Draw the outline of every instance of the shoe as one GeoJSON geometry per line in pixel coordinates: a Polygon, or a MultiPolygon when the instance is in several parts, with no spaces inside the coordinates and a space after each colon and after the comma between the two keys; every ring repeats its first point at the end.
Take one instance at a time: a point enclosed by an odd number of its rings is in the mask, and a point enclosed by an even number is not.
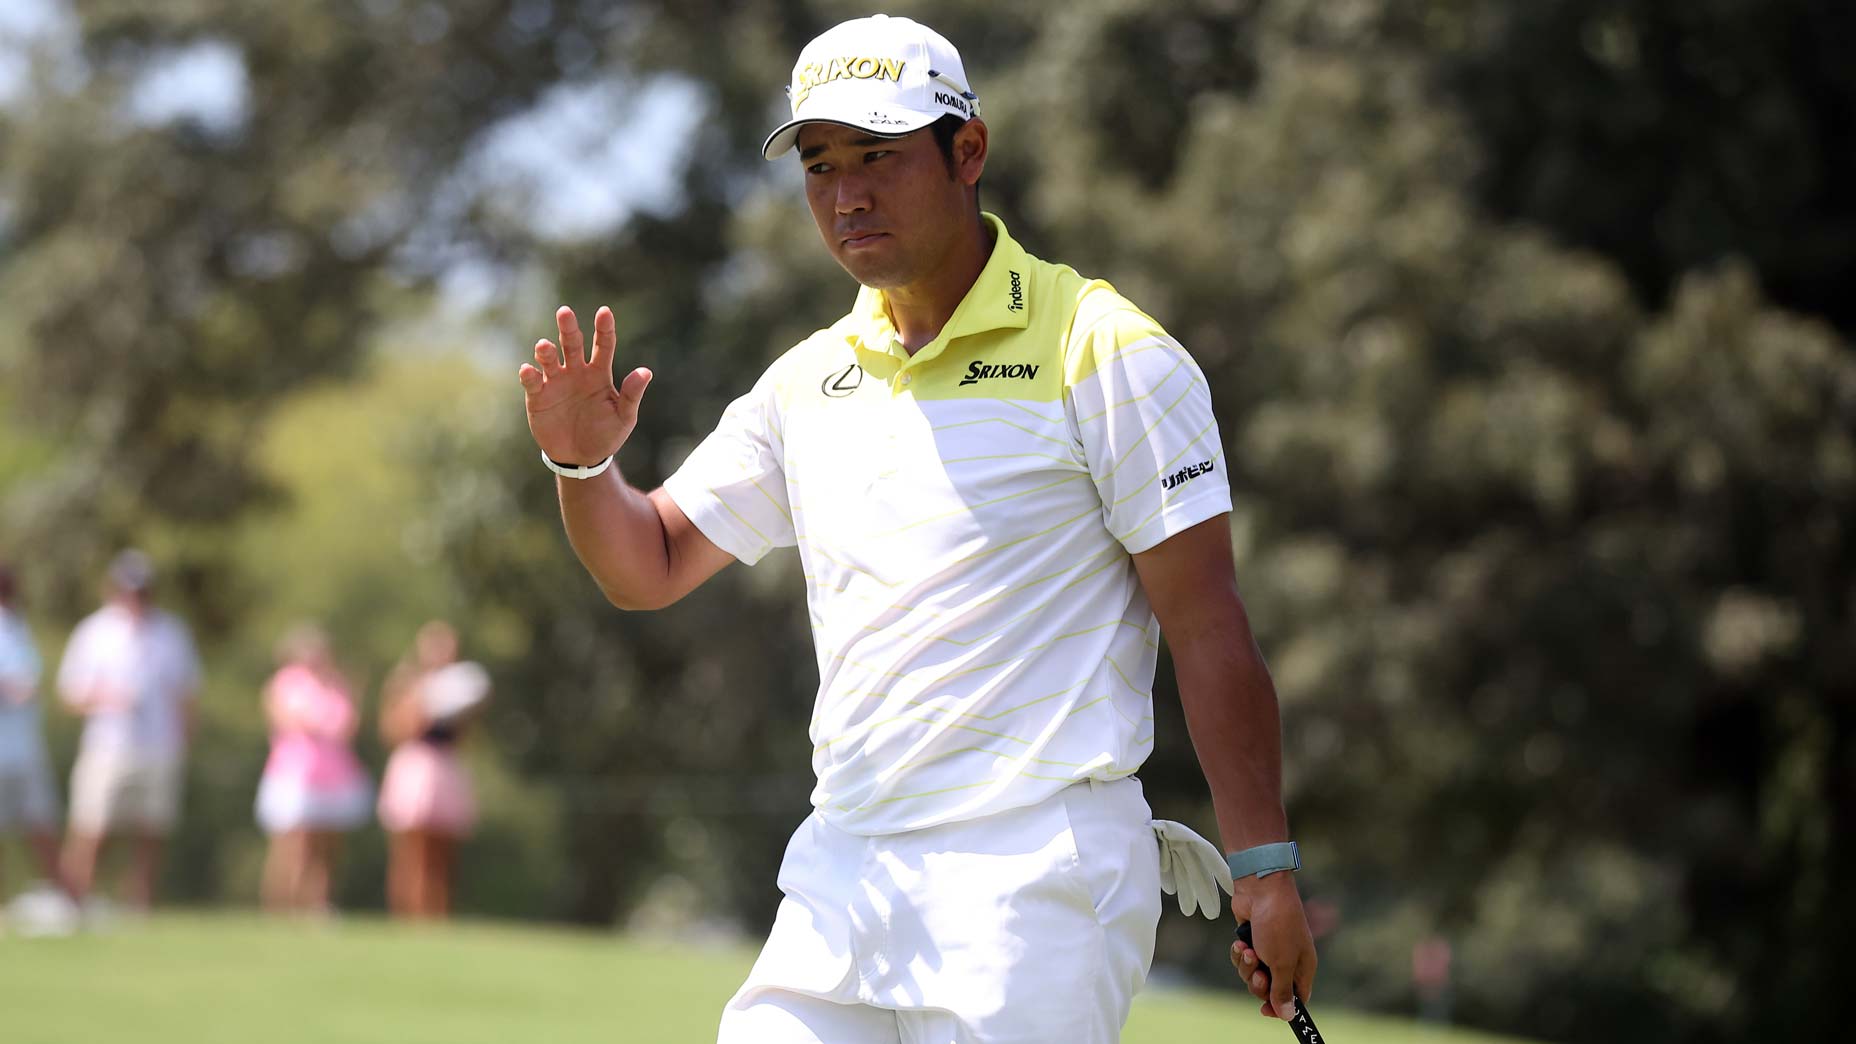
{"type": "Polygon", "coordinates": [[[41,882],[14,899],[8,907],[8,917],[15,933],[22,938],[64,937],[74,934],[78,930],[80,920],[78,908],[62,891],[48,884],[41,882]]]}

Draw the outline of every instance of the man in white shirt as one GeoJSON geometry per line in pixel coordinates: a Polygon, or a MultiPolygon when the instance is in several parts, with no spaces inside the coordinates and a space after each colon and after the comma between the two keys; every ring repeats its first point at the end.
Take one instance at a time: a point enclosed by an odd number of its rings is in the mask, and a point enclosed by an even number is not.
{"type": "Polygon", "coordinates": [[[147,555],[133,549],[118,555],[109,568],[107,603],[78,624],[66,648],[56,683],[66,705],[87,719],[72,777],[69,827],[64,856],[65,881],[79,900],[91,891],[101,850],[111,837],[126,835],[133,840],[133,858],[124,898],[130,905],[145,909],[153,900],[162,847],[178,817],[186,751],[191,734],[201,673],[189,631],[178,618],[150,604],[155,573],[147,555]]]}
{"type": "Polygon", "coordinates": [[[789,843],[778,881],[785,896],[761,958],[722,1015],[722,1044],[902,1044],[1105,1044],[1116,1039],[1149,968],[1163,889],[1215,916],[1235,873],[1234,918],[1252,923],[1256,948],[1231,953],[1266,1013],[1289,1020],[1312,986],[1316,955],[1291,870],[1299,866],[1282,805],[1278,703],[1235,587],[1224,454],[1203,375],[1179,342],[1110,286],[1030,255],[977,200],[989,135],[959,56],[946,38],[908,19],[877,16],[839,24],[801,51],[789,89],[793,118],[766,139],[768,160],[798,149],[808,203],[829,252],[863,287],[849,313],[778,358],[659,491],[633,489],[611,464],[634,427],[650,371],[636,368],[614,385],[615,319],[598,311],[590,359],[572,310],[557,311],[561,345],[542,340],[520,372],[531,431],[553,471],[569,541],[610,600],[622,608],[657,608],[675,601],[734,559],[751,565],[775,546],[799,548],[820,672],[813,722],[814,810],[789,843]],[[1181,825],[1154,821],[1134,774],[1153,747],[1152,682],[1163,627],[1229,859],[1181,825]]]}
{"type": "Polygon", "coordinates": [[[29,630],[16,609],[17,577],[6,565],[0,563],[0,838],[23,833],[46,880],[60,881],[55,832],[58,814],[57,799],[43,742],[41,713],[36,693],[42,667],[29,630]]]}

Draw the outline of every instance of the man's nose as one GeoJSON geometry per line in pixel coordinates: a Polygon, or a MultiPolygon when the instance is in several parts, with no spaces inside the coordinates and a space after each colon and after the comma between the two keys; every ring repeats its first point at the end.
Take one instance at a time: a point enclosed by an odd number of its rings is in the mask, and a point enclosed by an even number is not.
{"type": "Polygon", "coordinates": [[[840,214],[850,214],[871,209],[873,202],[868,179],[860,174],[845,173],[841,175],[836,186],[835,211],[840,214]]]}

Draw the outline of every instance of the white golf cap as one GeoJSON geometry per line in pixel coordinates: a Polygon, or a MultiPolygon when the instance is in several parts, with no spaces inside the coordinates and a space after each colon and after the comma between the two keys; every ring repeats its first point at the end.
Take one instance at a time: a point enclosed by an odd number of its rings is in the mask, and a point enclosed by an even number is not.
{"type": "Polygon", "coordinates": [[[770,134],[762,152],[771,161],[793,147],[803,124],[816,122],[837,123],[885,136],[899,136],[921,129],[950,114],[966,121],[979,115],[979,101],[970,86],[957,50],[944,36],[910,19],[879,14],[840,23],[812,40],[799,55],[788,91],[793,118],[770,134]]]}

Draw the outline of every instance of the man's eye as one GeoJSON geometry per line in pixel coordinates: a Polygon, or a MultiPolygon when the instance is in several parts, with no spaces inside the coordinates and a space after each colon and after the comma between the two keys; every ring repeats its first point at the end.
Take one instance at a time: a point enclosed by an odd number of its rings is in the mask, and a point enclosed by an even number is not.
{"type": "Polygon", "coordinates": [[[826,173],[831,169],[828,163],[817,163],[805,168],[808,174],[818,175],[826,173]]]}
{"type": "Polygon", "coordinates": [[[872,161],[886,157],[892,154],[894,150],[878,150],[867,152],[864,157],[866,162],[872,161]]]}

